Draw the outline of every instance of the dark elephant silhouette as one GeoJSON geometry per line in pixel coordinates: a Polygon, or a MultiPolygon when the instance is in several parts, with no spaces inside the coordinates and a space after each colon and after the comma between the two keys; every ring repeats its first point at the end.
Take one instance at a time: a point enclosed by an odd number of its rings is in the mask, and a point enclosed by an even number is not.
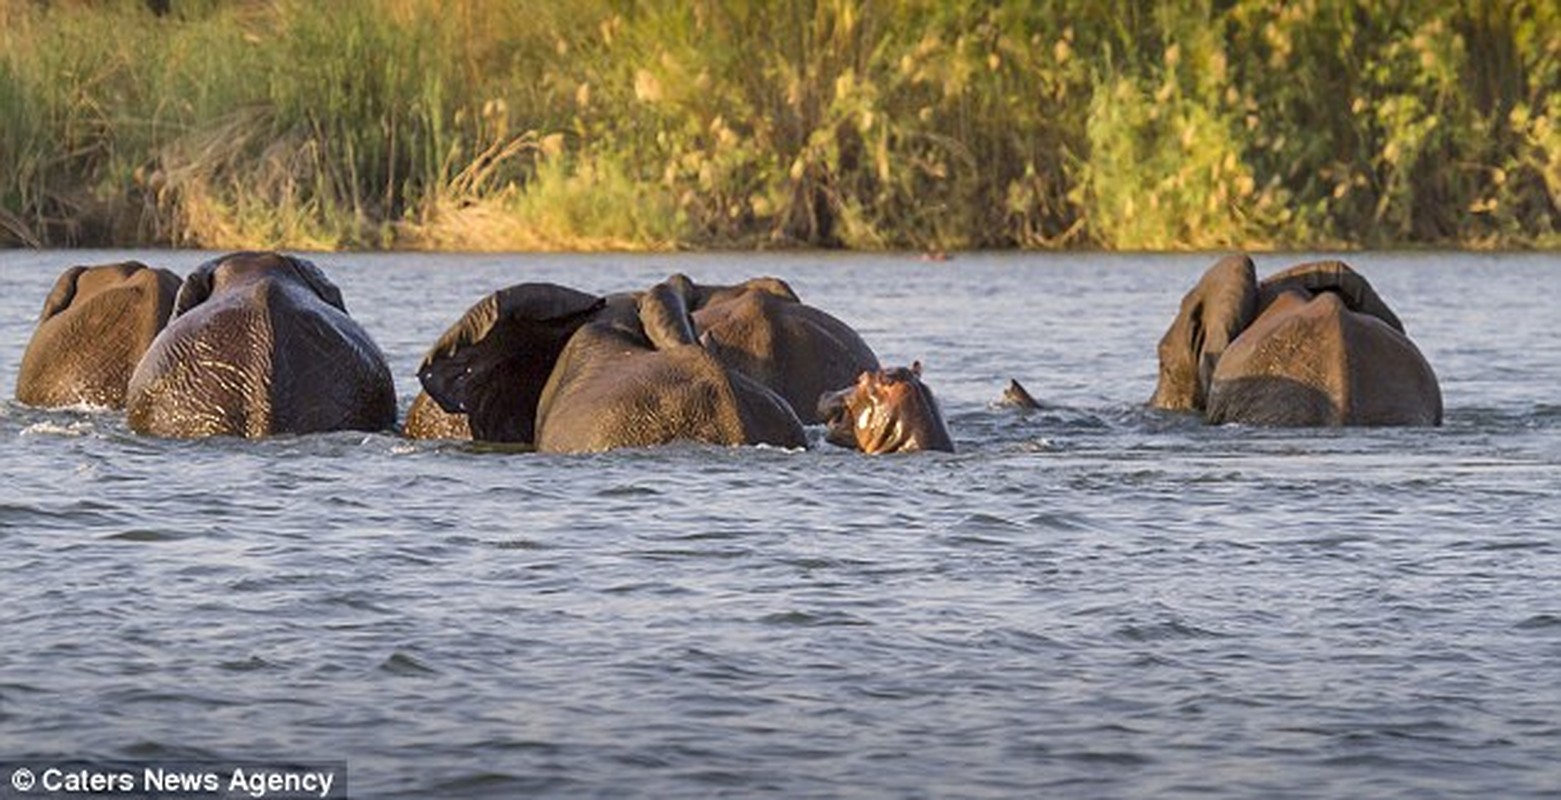
{"type": "Polygon", "coordinates": [[[340,291],[314,264],[300,258],[269,252],[244,252],[213,259],[195,270],[180,289],[171,321],[153,342],[130,380],[127,407],[130,426],[138,432],[173,437],[228,435],[254,438],[283,433],[389,429],[395,425],[396,407],[393,381],[382,354],[366,331],[348,315],[340,291]]]}

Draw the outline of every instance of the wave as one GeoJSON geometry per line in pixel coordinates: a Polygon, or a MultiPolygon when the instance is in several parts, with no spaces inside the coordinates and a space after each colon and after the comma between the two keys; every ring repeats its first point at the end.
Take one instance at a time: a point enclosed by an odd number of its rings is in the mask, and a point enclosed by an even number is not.
{"type": "Polygon", "coordinates": [[[54,421],[43,421],[29,424],[19,432],[23,436],[54,436],[77,437],[89,435],[96,431],[96,426],[93,422],[85,420],[79,420],[66,423],[54,421]]]}

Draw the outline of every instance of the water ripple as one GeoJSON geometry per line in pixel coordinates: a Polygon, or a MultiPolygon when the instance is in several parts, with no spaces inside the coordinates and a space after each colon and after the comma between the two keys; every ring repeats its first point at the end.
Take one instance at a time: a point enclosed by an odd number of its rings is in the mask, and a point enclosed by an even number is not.
{"type": "MultiPolygon", "coordinates": [[[[1561,514],[1554,477],[1561,462],[1561,360],[1553,359],[1549,262],[1361,254],[1383,295],[1397,298],[1444,383],[1448,424],[1437,430],[1254,430],[1145,409],[1155,375],[1154,345],[1205,256],[960,254],[958,269],[912,270],[895,254],[664,254],[642,256],[340,256],[332,276],[372,323],[406,395],[425,347],[478,296],[518,280],[548,280],[600,290],[632,288],[679,270],[709,281],[781,273],[808,299],[849,316],[885,359],[925,358],[961,452],[873,459],[818,443],[807,452],[688,446],[560,458],[512,447],[408,442],[381,433],[188,442],[135,436],[117,413],[31,409],[0,400],[0,536],[6,548],[0,717],[21,754],[52,757],[235,759],[257,754],[349,760],[355,795],[384,798],[562,796],[1211,797],[1553,797],[1560,744],[1561,514]],[[1016,368],[1046,406],[1029,414],[988,407],[1016,368]]],[[[0,297],[0,387],[8,384],[60,254],[0,253],[9,292],[0,297]]]]}

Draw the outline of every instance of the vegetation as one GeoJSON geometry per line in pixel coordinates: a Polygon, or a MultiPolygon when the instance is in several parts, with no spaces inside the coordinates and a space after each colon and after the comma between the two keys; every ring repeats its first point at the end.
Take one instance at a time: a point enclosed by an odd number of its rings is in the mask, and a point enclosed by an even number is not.
{"type": "Polygon", "coordinates": [[[1089,0],[343,0],[172,0],[165,15],[130,0],[0,0],[0,244],[135,244],[214,247],[527,249],[806,246],[939,249],[977,248],[1552,247],[1561,244],[1561,7],[1551,0],[1146,0],[1104,4],[1089,0]]]}

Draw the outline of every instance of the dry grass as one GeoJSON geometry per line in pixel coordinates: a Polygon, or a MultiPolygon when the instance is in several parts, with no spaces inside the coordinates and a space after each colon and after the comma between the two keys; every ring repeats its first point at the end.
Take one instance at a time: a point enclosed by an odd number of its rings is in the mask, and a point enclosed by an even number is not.
{"type": "Polygon", "coordinates": [[[1113,9],[1087,0],[1006,0],[985,4],[914,0],[886,5],[846,0],[697,2],[346,0],[324,6],[302,0],[182,1],[171,18],[154,18],[139,2],[0,3],[0,244],[50,245],[100,243],[227,247],[510,249],[630,249],[793,245],[868,248],[1087,247],[1173,249],[1405,245],[1554,246],[1561,237],[1561,10],[1536,0],[1410,4],[1329,0],[1148,3],[1113,9]]]}

